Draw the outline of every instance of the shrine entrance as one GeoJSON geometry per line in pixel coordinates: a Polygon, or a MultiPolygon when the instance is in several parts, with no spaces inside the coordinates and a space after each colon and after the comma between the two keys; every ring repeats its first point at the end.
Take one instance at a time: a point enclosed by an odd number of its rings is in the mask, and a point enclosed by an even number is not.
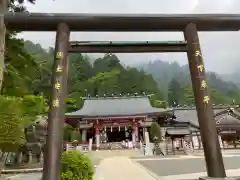
{"type": "Polygon", "coordinates": [[[128,141],[132,141],[132,129],[128,128],[130,129],[126,129],[123,127],[115,127],[113,128],[108,128],[106,129],[107,137],[107,142],[117,142],[128,141]]]}

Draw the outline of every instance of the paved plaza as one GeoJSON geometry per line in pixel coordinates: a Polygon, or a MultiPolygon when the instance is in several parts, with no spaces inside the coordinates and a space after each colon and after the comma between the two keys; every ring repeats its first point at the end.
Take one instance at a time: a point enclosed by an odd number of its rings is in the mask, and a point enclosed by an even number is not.
{"type": "MultiPolygon", "coordinates": [[[[127,152],[115,151],[110,152],[99,152],[94,156],[101,156],[101,160],[98,160],[97,163],[96,174],[94,180],[147,180],[194,180],[201,176],[206,176],[206,170],[204,158],[200,153],[196,155],[176,156],[161,156],[149,157],[137,156],[130,158],[127,152]]],[[[230,151],[226,153],[223,152],[225,168],[228,176],[240,176],[240,153],[232,152],[230,151]]],[[[13,175],[12,178],[14,180],[38,180],[41,176],[41,172],[36,174],[18,175],[13,175]]],[[[129,154],[133,155],[134,151],[129,154]]]]}
{"type": "Polygon", "coordinates": [[[42,174],[40,173],[30,173],[28,174],[21,174],[13,175],[9,176],[9,180],[40,180],[42,176],[42,174]]]}
{"type": "MultiPolygon", "coordinates": [[[[134,161],[138,163],[142,166],[147,169],[154,175],[156,179],[163,180],[179,180],[192,179],[196,179],[201,176],[206,176],[206,170],[205,161],[203,156],[181,156],[177,157],[155,158],[142,158],[136,159],[135,157],[134,161]]],[[[227,176],[240,176],[240,156],[239,154],[237,155],[224,155],[224,163],[227,174],[227,176]]]]}

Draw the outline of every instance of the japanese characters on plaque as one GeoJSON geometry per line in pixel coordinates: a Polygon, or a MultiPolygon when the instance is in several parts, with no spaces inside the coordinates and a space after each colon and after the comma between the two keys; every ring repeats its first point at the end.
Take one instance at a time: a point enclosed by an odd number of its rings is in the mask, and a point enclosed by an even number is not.
{"type": "MultiPolygon", "coordinates": [[[[60,102],[59,98],[57,98],[53,100],[52,105],[52,106],[56,108],[60,106],[60,102]]],[[[54,87],[58,92],[61,88],[61,85],[59,81],[57,80],[55,84],[54,83],[54,87]]],[[[63,52],[57,52],[56,55],[56,59],[58,60],[63,58],[63,52]]],[[[64,68],[60,65],[58,65],[56,69],[56,73],[62,73],[63,69],[64,68]]]]}
{"type": "MultiPolygon", "coordinates": [[[[204,65],[202,63],[202,56],[200,50],[198,50],[193,54],[197,57],[199,57],[200,61],[198,61],[197,68],[200,75],[201,77],[201,75],[204,71],[204,65]]],[[[202,88],[203,90],[207,88],[208,87],[207,82],[205,79],[201,79],[200,82],[201,86],[201,90],[202,88]]],[[[208,104],[210,100],[209,96],[204,96],[203,99],[203,103],[208,104]]]]}

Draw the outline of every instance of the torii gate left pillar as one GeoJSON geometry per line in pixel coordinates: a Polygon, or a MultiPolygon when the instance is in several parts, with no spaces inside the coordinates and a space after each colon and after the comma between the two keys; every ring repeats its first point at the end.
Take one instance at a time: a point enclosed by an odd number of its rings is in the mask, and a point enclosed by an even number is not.
{"type": "Polygon", "coordinates": [[[63,131],[65,111],[65,100],[67,88],[68,66],[68,55],[69,41],[70,31],[68,25],[64,23],[58,25],[56,37],[55,52],[52,80],[52,92],[49,105],[48,124],[48,134],[47,138],[46,147],[44,151],[44,159],[43,176],[43,180],[60,180],[60,170],[61,172],[60,165],[61,155],[63,147],[63,131]]]}

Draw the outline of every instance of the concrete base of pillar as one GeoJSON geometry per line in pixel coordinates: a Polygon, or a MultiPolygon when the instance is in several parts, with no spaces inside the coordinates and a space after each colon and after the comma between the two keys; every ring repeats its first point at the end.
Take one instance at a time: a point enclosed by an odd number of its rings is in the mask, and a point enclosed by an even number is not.
{"type": "Polygon", "coordinates": [[[220,178],[214,177],[216,178],[212,177],[200,177],[199,180],[240,180],[240,179],[239,175],[238,177],[230,177],[220,178]]]}

